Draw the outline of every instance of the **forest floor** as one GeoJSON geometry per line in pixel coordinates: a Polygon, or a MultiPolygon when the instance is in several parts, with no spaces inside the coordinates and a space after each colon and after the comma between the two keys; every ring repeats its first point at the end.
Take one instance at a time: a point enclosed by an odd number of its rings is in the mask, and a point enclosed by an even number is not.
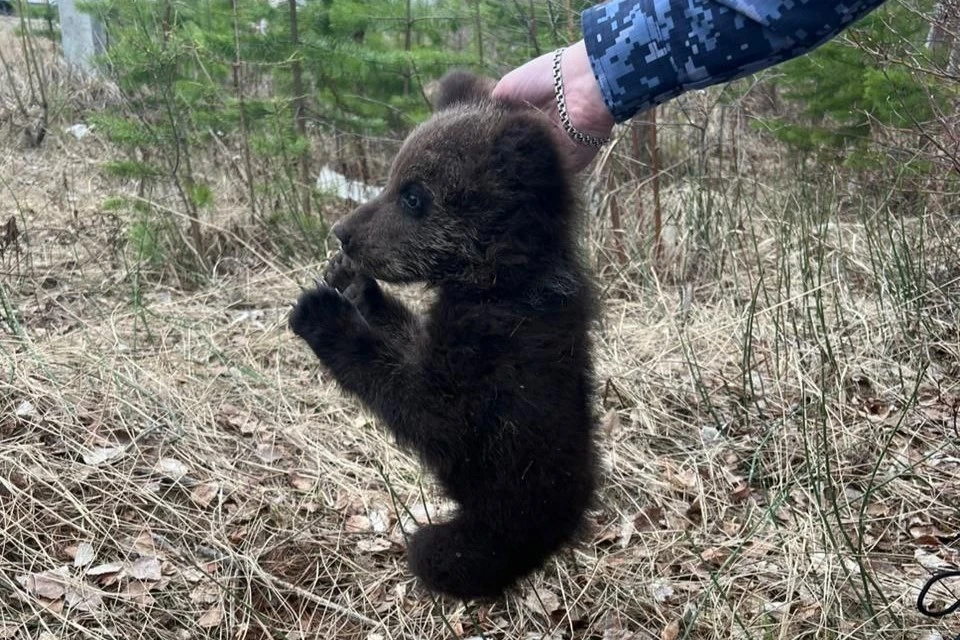
{"type": "MultiPolygon", "coordinates": [[[[959,246],[956,222],[903,235],[877,233],[876,216],[844,215],[839,202],[823,203],[824,224],[798,214],[805,200],[763,183],[725,230],[724,266],[675,282],[642,268],[602,271],[603,319],[596,331],[603,478],[588,540],[560,555],[502,599],[470,603],[432,598],[405,568],[405,532],[449,506],[413,459],[397,451],[382,428],[339,390],[285,325],[289,304],[320,265],[304,260],[292,268],[261,254],[225,260],[197,287],[150,279],[131,256],[127,219],[104,208],[105,200],[134,187],[103,178],[98,163],[111,152],[96,132],[79,139],[57,127],[37,149],[21,143],[8,125],[0,147],[0,638],[77,638],[600,639],[945,638],[960,630],[960,619],[926,620],[914,609],[918,591],[934,569],[960,565],[960,341],[957,330],[960,266],[948,251],[959,246]],[[923,286],[902,250],[911,238],[933,238],[923,267],[938,283],[923,286]]],[[[960,588],[932,590],[931,606],[952,602],[960,588]]]]}

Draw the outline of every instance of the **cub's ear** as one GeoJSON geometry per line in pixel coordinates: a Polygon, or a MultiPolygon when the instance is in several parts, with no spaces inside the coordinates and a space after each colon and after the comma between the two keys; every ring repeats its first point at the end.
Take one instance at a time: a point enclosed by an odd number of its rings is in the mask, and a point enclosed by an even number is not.
{"type": "Polygon", "coordinates": [[[475,75],[469,72],[461,70],[454,70],[447,73],[440,81],[434,100],[434,110],[439,111],[458,104],[475,104],[489,98],[496,82],[490,78],[475,75]]]}
{"type": "Polygon", "coordinates": [[[505,182],[519,187],[519,192],[528,193],[545,203],[567,198],[570,182],[569,173],[550,128],[552,124],[540,112],[530,109],[506,112],[494,139],[493,168],[505,182]]]}

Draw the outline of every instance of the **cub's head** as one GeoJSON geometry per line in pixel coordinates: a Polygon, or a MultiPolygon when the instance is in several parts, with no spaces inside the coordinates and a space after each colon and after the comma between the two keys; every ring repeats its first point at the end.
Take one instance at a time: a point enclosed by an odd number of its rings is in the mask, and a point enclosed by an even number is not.
{"type": "Polygon", "coordinates": [[[574,205],[569,174],[552,140],[551,125],[541,113],[525,107],[497,102],[490,98],[491,81],[455,71],[442,79],[437,95],[434,115],[409,135],[393,163],[387,184],[379,195],[339,221],[333,229],[344,251],[367,275],[390,282],[425,282],[436,285],[456,283],[484,287],[508,283],[545,265],[568,248],[574,205]]]}

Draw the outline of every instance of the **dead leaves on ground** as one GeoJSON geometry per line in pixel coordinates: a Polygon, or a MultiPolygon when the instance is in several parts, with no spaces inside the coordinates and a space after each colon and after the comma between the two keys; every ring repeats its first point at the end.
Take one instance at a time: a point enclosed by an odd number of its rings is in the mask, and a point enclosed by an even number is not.
{"type": "Polygon", "coordinates": [[[200,567],[182,566],[158,548],[157,539],[149,530],[145,530],[127,545],[127,558],[118,560],[96,563],[98,551],[91,542],[85,541],[66,547],[63,553],[73,561],[53,569],[15,576],[22,589],[18,597],[44,610],[59,614],[81,614],[98,615],[115,600],[146,607],[154,606],[155,596],[176,583],[178,589],[191,584],[191,600],[198,605],[197,625],[203,627],[218,626],[222,619],[221,588],[214,580],[218,567],[216,563],[208,563],[200,567]]]}
{"type": "MultiPolygon", "coordinates": [[[[817,594],[801,590],[785,593],[764,585],[782,585],[784,577],[799,569],[786,563],[781,549],[757,536],[743,519],[743,511],[732,507],[746,502],[787,529],[809,521],[811,510],[837,508],[843,521],[833,526],[841,543],[862,544],[867,556],[857,563],[855,549],[845,553],[843,548],[810,553],[804,569],[831,579],[858,574],[867,569],[881,581],[915,584],[917,590],[932,570],[960,566],[960,551],[953,549],[960,536],[960,521],[943,509],[937,514],[882,490],[866,491],[838,476],[821,486],[819,496],[810,488],[795,485],[786,496],[777,494],[775,501],[759,486],[752,486],[733,453],[721,452],[707,464],[699,465],[662,456],[649,463],[654,470],[648,495],[658,499],[632,513],[597,513],[592,541],[598,549],[609,551],[598,558],[607,568],[629,574],[635,564],[654,563],[661,578],[646,586],[648,601],[657,603],[668,622],[660,629],[660,639],[672,640],[684,632],[684,622],[678,611],[710,588],[714,576],[731,576],[749,566],[749,570],[738,581],[756,586],[745,589],[750,595],[741,602],[739,611],[778,620],[789,620],[791,625],[818,624],[825,612],[817,594]],[[665,548],[672,548],[669,561],[663,558],[665,548]],[[682,537],[686,542],[682,546],[672,543],[682,537]]],[[[935,456],[918,454],[925,464],[936,463],[935,456]]],[[[894,454],[887,458],[896,465],[894,454]]]]}
{"type": "Polygon", "coordinates": [[[243,436],[252,436],[258,429],[258,422],[247,412],[243,411],[235,405],[229,403],[225,403],[220,406],[216,416],[216,423],[220,426],[234,431],[243,436]]]}
{"type": "MultiPolygon", "coordinates": [[[[761,484],[750,479],[737,455],[720,447],[710,451],[709,464],[697,463],[698,457],[654,457],[648,462],[653,472],[650,493],[630,503],[632,512],[599,514],[597,531],[586,554],[595,553],[600,576],[632,571],[636,562],[656,563],[659,579],[636,585],[640,600],[656,609],[661,625],[641,634],[628,624],[602,627],[578,610],[596,603],[569,604],[570,594],[549,578],[522,592],[517,604],[524,615],[553,625],[588,624],[606,640],[676,639],[685,632],[685,606],[701,594],[713,575],[730,575],[749,564],[756,589],[743,603],[742,611],[790,621],[816,620],[823,611],[803,592],[779,593],[766,587],[778,583],[792,569],[777,564],[777,550],[767,547],[744,526],[742,505],[764,509],[783,527],[794,526],[797,513],[815,508],[813,497],[800,488],[776,508],[768,507],[761,484]],[[681,536],[695,543],[667,546],[663,542],[681,536]],[[658,538],[657,544],[648,544],[647,536],[658,538]]],[[[379,614],[415,609],[416,594],[408,597],[409,575],[393,583],[407,534],[429,521],[442,519],[450,505],[424,504],[416,500],[398,509],[384,489],[343,490],[335,500],[324,494],[328,481],[316,469],[300,468],[299,451],[276,434],[266,434],[244,410],[227,406],[217,414],[217,424],[241,434],[243,463],[255,471],[240,490],[210,476],[203,463],[173,448],[137,464],[138,477],[165,488],[164,497],[183,496],[200,509],[221,509],[231,517],[231,526],[255,519],[263,505],[263,494],[246,489],[261,486],[306,509],[328,528],[312,541],[318,555],[328,551],[327,541],[356,564],[381,573],[387,567],[395,572],[371,588],[369,602],[379,614]]],[[[97,614],[120,600],[142,607],[156,607],[172,584],[192,603],[193,623],[200,628],[224,627],[230,611],[217,581],[215,564],[198,571],[166,555],[156,538],[144,534],[132,542],[128,556],[118,557],[116,551],[105,557],[94,541],[79,541],[66,549],[67,564],[16,577],[24,595],[38,608],[72,615],[97,614]]],[[[960,561],[948,548],[957,533],[953,524],[924,516],[905,517],[895,500],[880,501],[849,485],[829,497],[852,509],[866,499],[865,518],[888,529],[867,540],[886,557],[909,558],[890,571],[917,577],[960,561]]],[[[90,467],[119,468],[145,452],[123,444],[99,441],[78,455],[90,467]]],[[[859,570],[855,564],[840,563],[836,557],[823,553],[809,556],[812,573],[859,570]]],[[[246,544],[255,527],[237,526],[227,533],[229,541],[246,544]]],[[[930,464],[933,459],[916,449],[902,453],[911,465],[930,464]]],[[[606,415],[603,427],[611,434],[623,429],[619,412],[606,415]]],[[[725,437],[701,428],[700,439],[705,448],[725,437]]],[[[937,399],[927,399],[942,422],[950,418],[937,399]]]]}
{"type": "Polygon", "coordinates": [[[436,503],[419,501],[409,507],[401,507],[402,512],[398,515],[392,507],[388,506],[389,496],[377,494],[362,496],[341,494],[334,507],[341,515],[343,532],[349,544],[361,554],[365,555],[389,552],[401,552],[406,545],[406,537],[413,533],[418,527],[445,517],[452,511],[453,505],[447,501],[436,503]]]}

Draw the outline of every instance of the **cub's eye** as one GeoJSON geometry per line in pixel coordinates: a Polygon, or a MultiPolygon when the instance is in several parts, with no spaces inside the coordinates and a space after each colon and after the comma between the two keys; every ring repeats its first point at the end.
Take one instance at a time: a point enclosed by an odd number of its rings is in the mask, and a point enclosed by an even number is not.
{"type": "Polygon", "coordinates": [[[420,198],[416,194],[408,192],[402,196],[404,206],[410,209],[419,209],[421,204],[420,198]]]}
{"type": "Polygon", "coordinates": [[[430,201],[430,194],[420,184],[412,183],[405,186],[400,192],[400,204],[407,214],[414,216],[422,216],[428,208],[430,201]]]}

